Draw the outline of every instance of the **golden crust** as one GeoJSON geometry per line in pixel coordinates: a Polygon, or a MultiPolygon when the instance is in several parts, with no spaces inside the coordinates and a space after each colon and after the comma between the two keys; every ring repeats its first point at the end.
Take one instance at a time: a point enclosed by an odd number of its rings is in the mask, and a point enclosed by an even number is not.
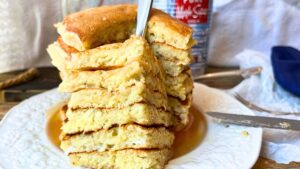
{"type": "MultiPolygon", "coordinates": [[[[114,36],[114,38],[105,38],[105,33],[107,30],[124,24],[125,31],[123,29],[124,36],[129,37],[133,33],[132,31],[135,27],[134,23],[136,19],[136,9],[135,5],[117,5],[112,7],[108,6],[103,6],[101,7],[88,9],[83,11],[71,14],[64,18],[63,23],[56,24],[56,27],[65,26],[65,31],[73,32],[77,35],[82,42],[83,48],[76,48],[81,51],[84,49],[88,49],[96,47],[101,45],[105,43],[110,43],[127,39],[121,36],[118,39],[118,36],[114,36]]],[[[118,33],[118,31],[113,31],[112,35],[113,34],[118,33]]],[[[64,41],[66,42],[64,35],[63,37],[64,41]]]]}
{"type": "MultiPolygon", "coordinates": [[[[58,45],[66,54],[71,55],[73,53],[75,53],[80,52],[78,50],[70,46],[69,46],[63,42],[62,38],[60,37],[58,37],[57,42],[58,45]]],[[[69,56],[68,59],[71,59],[69,56]]]]}
{"type": "MultiPolygon", "coordinates": [[[[136,22],[136,13],[137,9],[136,5],[117,5],[113,6],[104,6],[85,10],[68,16],[61,22],[55,25],[57,27],[58,31],[65,43],[81,51],[88,49],[94,48],[101,45],[114,42],[121,42],[128,38],[132,34],[134,34],[136,22]]],[[[165,42],[173,46],[184,49],[188,49],[194,44],[194,40],[192,40],[192,28],[178,20],[161,11],[153,8],[148,23],[148,35],[146,36],[150,42],[158,41],[159,42],[165,42]],[[164,37],[157,37],[153,38],[153,34],[160,36],[166,36],[164,37]],[[161,34],[161,30],[163,30],[161,34]]]]}
{"type": "Polygon", "coordinates": [[[103,30],[114,25],[125,22],[131,21],[135,21],[136,19],[136,9],[135,5],[117,5],[112,7],[108,6],[104,6],[97,8],[93,8],[89,9],[76,13],[74,13],[66,17],[63,22],[67,26],[67,30],[78,34],[81,38],[83,40],[89,39],[92,35],[93,37],[95,29],[103,29],[103,30]]]}
{"type": "Polygon", "coordinates": [[[184,23],[175,18],[174,18],[162,11],[157,9],[153,9],[151,12],[150,18],[149,19],[149,23],[157,23],[155,22],[163,23],[170,29],[171,29],[175,32],[177,32],[183,36],[189,36],[191,35],[193,31],[191,27],[188,26],[184,23]]]}

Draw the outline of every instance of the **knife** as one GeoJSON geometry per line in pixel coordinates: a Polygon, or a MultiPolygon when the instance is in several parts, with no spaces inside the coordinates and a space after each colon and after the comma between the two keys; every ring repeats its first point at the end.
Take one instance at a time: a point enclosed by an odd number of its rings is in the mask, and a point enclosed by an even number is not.
{"type": "Polygon", "coordinates": [[[242,76],[243,78],[247,78],[251,76],[251,75],[255,75],[261,73],[262,69],[262,67],[251,67],[251,68],[236,70],[220,72],[214,73],[210,73],[194,77],[193,80],[198,80],[214,78],[224,77],[233,76],[242,76]]]}
{"type": "Polygon", "coordinates": [[[137,20],[136,33],[134,33],[138,36],[142,36],[144,37],[145,35],[147,23],[149,17],[150,11],[152,7],[152,1],[154,0],[138,0],[138,5],[137,20]]]}
{"type": "Polygon", "coordinates": [[[244,126],[255,127],[272,128],[276,129],[295,130],[299,130],[300,132],[300,120],[293,120],[281,118],[277,118],[260,116],[259,116],[239,115],[216,112],[207,112],[206,114],[214,119],[218,122],[221,123],[239,125],[244,126]]]}

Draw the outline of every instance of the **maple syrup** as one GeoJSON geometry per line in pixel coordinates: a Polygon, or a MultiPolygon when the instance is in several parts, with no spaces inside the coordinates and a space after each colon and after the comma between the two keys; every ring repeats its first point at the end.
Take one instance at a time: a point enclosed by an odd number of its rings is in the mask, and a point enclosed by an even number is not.
{"type": "Polygon", "coordinates": [[[59,136],[61,132],[62,123],[63,119],[63,117],[62,113],[64,113],[62,108],[66,106],[66,102],[62,102],[55,107],[48,111],[47,115],[46,132],[47,135],[52,144],[54,144],[58,149],[60,146],[60,141],[59,136]]]}
{"type": "Polygon", "coordinates": [[[202,113],[200,113],[193,105],[190,110],[189,117],[189,123],[185,128],[180,131],[175,133],[175,138],[173,146],[173,149],[174,153],[173,158],[176,158],[188,153],[194,149],[200,144],[204,137],[207,129],[207,124],[205,119],[202,113]]]}
{"type": "MultiPolygon", "coordinates": [[[[174,155],[173,158],[176,158],[185,154],[191,151],[197,147],[201,142],[205,135],[206,129],[207,129],[207,125],[204,117],[202,113],[198,112],[196,108],[192,106],[190,112],[189,117],[190,121],[189,123],[184,129],[179,132],[175,133],[175,138],[173,147],[174,151],[174,155]]],[[[59,136],[61,132],[62,121],[63,117],[63,111],[61,111],[65,104],[61,104],[50,111],[49,110],[48,116],[48,120],[46,128],[47,134],[49,139],[55,146],[59,148],[60,147],[60,143],[59,136]]]]}

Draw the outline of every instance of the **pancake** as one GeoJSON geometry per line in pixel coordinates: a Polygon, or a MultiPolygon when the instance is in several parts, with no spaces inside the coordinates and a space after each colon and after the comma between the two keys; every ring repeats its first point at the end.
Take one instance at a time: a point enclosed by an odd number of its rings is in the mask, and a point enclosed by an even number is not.
{"type": "Polygon", "coordinates": [[[189,49],[198,42],[192,39],[193,29],[184,23],[160,10],[152,8],[151,12],[150,17],[149,17],[146,36],[147,40],[151,43],[156,42],[165,43],[176,48],[185,50],[189,49]]]}
{"type": "Polygon", "coordinates": [[[126,149],[118,151],[113,151],[97,152],[97,151],[89,153],[74,153],[69,155],[71,162],[74,166],[79,166],[89,168],[106,169],[110,168],[121,169],[163,169],[166,164],[171,157],[172,154],[170,149],[159,149],[161,150],[153,149],[144,150],[140,149],[126,149]]]}
{"type": "Polygon", "coordinates": [[[172,76],[175,77],[179,75],[180,73],[184,72],[184,71],[189,69],[189,66],[187,65],[177,64],[177,63],[172,61],[166,60],[163,58],[159,58],[159,62],[160,62],[164,70],[166,75],[172,76]]]}
{"type": "Polygon", "coordinates": [[[157,63],[158,62],[151,51],[148,43],[141,37],[132,36],[123,43],[117,43],[104,45],[93,49],[86,50],[81,52],[65,44],[60,38],[52,44],[48,46],[47,50],[50,55],[52,62],[60,71],[73,70],[109,70],[122,67],[132,62],[137,61],[147,63],[149,63],[150,70],[156,73],[162,69],[157,63]]]}
{"type": "Polygon", "coordinates": [[[169,111],[173,112],[179,119],[179,125],[185,126],[188,122],[189,118],[188,119],[189,111],[190,106],[191,108],[192,100],[192,94],[188,94],[186,97],[186,100],[182,101],[175,97],[169,96],[168,99],[169,108],[168,106],[169,111]]]}
{"type": "Polygon", "coordinates": [[[63,71],[64,72],[68,71],[69,66],[68,62],[72,61],[71,60],[70,55],[63,50],[58,43],[59,42],[54,42],[48,46],[47,51],[51,59],[52,66],[53,64],[59,71],[63,71]]]}
{"type": "Polygon", "coordinates": [[[185,100],[187,95],[192,92],[193,88],[193,81],[191,77],[190,70],[187,71],[182,73],[175,77],[171,76],[166,76],[165,87],[166,85],[167,94],[178,98],[183,101],[185,100]]]}
{"type": "Polygon", "coordinates": [[[61,146],[60,146],[65,153],[84,152],[89,152],[96,151],[100,152],[105,151],[113,151],[131,148],[138,149],[152,149],[171,148],[174,138],[174,134],[170,131],[169,131],[164,127],[144,127],[134,124],[127,124],[127,125],[116,127],[111,128],[107,130],[104,129],[87,133],[80,133],[73,135],[67,135],[62,132],[61,139],[61,146]]]}
{"type": "Polygon", "coordinates": [[[192,61],[191,50],[184,50],[178,49],[164,43],[158,43],[156,42],[151,44],[151,48],[155,55],[158,59],[162,66],[165,71],[165,73],[171,76],[177,76],[184,71],[188,69],[188,65],[193,62],[192,61]]]}
{"type": "MultiPolygon", "coordinates": [[[[129,38],[130,35],[134,34],[136,22],[137,5],[126,5],[104,6],[89,9],[78,12],[65,17],[63,21],[55,25],[64,42],[68,45],[73,47],[80,51],[84,51],[90,49],[106,44],[117,42],[121,42],[129,38]]],[[[192,38],[192,28],[178,20],[161,11],[156,9],[152,9],[150,14],[146,36],[149,42],[157,42],[166,43],[177,48],[184,49],[188,49],[196,43],[192,38]]]]}
{"type": "Polygon", "coordinates": [[[151,43],[151,48],[157,58],[162,59],[176,63],[178,65],[187,65],[191,64],[193,60],[191,52],[191,49],[184,50],[180,49],[178,49],[165,43],[153,42],[155,43],[151,43]]]}
{"type": "Polygon", "coordinates": [[[107,6],[103,6],[96,8],[87,9],[80,12],[74,13],[69,15],[64,18],[63,22],[58,23],[54,26],[57,27],[58,32],[62,37],[64,42],[80,51],[94,48],[101,45],[106,44],[117,42],[120,42],[126,39],[131,35],[134,34],[135,25],[136,17],[136,7],[132,5],[118,5],[113,7],[107,6]]]}
{"type": "Polygon", "coordinates": [[[166,109],[167,107],[167,96],[163,93],[152,91],[145,85],[137,85],[127,88],[121,91],[115,92],[110,92],[104,89],[87,89],[81,90],[72,94],[69,102],[68,107],[72,109],[83,108],[123,108],[134,104],[135,103],[147,103],[156,107],[166,109]]]}
{"type": "Polygon", "coordinates": [[[163,93],[165,92],[165,88],[161,82],[164,80],[159,71],[157,73],[159,74],[154,74],[148,70],[151,70],[151,66],[149,63],[139,62],[133,62],[121,68],[110,70],[84,71],[75,71],[63,74],[63,81],[59,86],[59,90],[65,92],[74,92],[82,89],[91,88],[101,88],[106,89],[109,91],[116,91],[123,90],[128,87],[135,85],[145,85],[153,91],[157,91],[163,93]]]}
{"type": "Polygon", "coordinates": [[[156,107],[141,103],[137,103],[130,106],[119,109],[98,109],[94,108],[84,109],[75,109],[77,110],[68,109],[66,113],[66,121],[62,127],[62,132],[69,134],[80,132],[89,132],[95,130],[103,129],[107,129],[115,125],[120,126],[125,124],[129,124],[133,123],[148,126],[154,125],[155,126],[164,126],[169,127],[175,125],[175,119],[172,113],[165,111],[161,109],[157,109],[156,107]]]}

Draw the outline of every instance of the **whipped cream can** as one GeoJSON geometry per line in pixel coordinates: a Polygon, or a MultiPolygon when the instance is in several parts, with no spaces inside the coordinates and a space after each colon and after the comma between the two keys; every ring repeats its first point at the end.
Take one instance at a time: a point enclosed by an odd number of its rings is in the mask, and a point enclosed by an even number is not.
{"type": "Polygon", "coordinates": [[[197,76],[203,74],[205,70],[207,61],[208,52],[209,36],[211,20],[212,0],[153,0],[153,7],[164,11],[174,17],[189,25],[194,30],[193,37],[198,43],[192,48],[192,54],[195,62],[191,64],[191,67],[193,76],[197,76]]]}

